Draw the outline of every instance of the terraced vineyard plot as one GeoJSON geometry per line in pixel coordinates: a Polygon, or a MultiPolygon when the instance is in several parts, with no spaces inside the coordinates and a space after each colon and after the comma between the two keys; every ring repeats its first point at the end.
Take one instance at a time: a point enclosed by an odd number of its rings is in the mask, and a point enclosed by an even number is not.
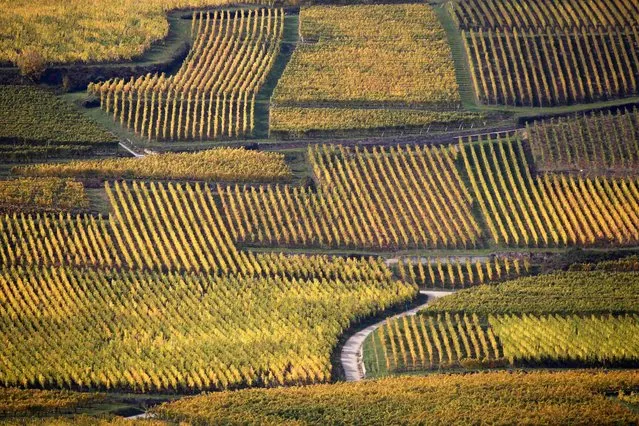
{"type": "Polygon", "coordinates": [[[324,382],[332,377],[330,354],[340,335],[352,321],[409,299],[415,295],[414,287],[387,279],[373,280],[301,280],[278,277],[268,278],[216,277],[194,274],[172,274],[55,268],[0,268],[0,337],[4,343],[1,349],[0,383],[7,386],[81,387],[87,389],[113,389],[135,391],[185,391],[324,382]]]}
{"type": "Polygon", "coordinates": [[[259,182],[286,181],[291,178],[291,170],[287,165],[282,154],[231,148],[217,148],[193,153],[168,153],[146,156],[142,158],[115,158],[100,160],[75,161],[56,164],[42,164],[14,167],[11,173],[26,176],[49,176],[87,178],[122,179],[130,178],[145,179],[164,179],[213,180],[231,182],[259,182]]]}
{"type": "Polygon", "coordinates": [[[492,259],[472,259],[468,257],[464,259],[456,257],[430,259],[432,258],[423,259],[401,258],[398,263],[399,275],[403,281],[413,283],[425,288],[441,288],[456,289],[520,276],[529,273],[531,267],[529,258],[524,256],[509,257],[505,256],[492,259]]]}
{"type": "Polygon", "coordinates": [[[15,62],[23,51],[40,53],[47,63],[80,63],[113,62],[138,58],[156,42],[169,36],[169,24],[165,14],[172,9],[185,9],[227,5],[232,3],[224,0],[156,0],[124,1],[99,0],[91,2],[80,0],[70,0],[63,2],[48,2],[45,8],[39,0],[25,0],[18,3],[9,1],[3,4],[3,13],[0,17],[0,62],[15,62]]]}
{"type": "Polygon", "coordinates": [[[89,215],[77,215],[73,217],[69,214],[49,215],[26,215],[22,213],[19,215],[15,214],[0,216],[0,265],[66,265],[112,267],[123,265],[118,251],[116,242],[110,231],[111,222],[100,217],[96,218],[89,215]]]}
{"type": "Polygon", "coordinates": [[[175,422],[186,421],[195,423],[236,422],[238,418],[256,424],[296,422],[312,425],[323,425],[327,423],[371,425],[386,424],[482,424],[515,424],[527,421],[533,424],[591,424],[614,423],[630,424],[639,422],[639,414],[631,407],[620,404],[608,395],[620,394],[630,401],[629,390],[639,387],[639,374],[635,371],[614,371],[512,372],[508,371],[483,374],[451,375],[429,375],[425,377],[404,377],[364,382],[207,394],[163,405],[154,410],[160,418],[175,422]]]}
{"type": "Polygon", "coordinates": [[[227,229],[222,224],[222,218],[208,186],[194,186],[170,183],[166,185],[152,183],[146,184],[134,182],[131,186],[115,182],[112,186],[106,182],[105,187],[113,209],[111,224],[117,242],[121,250],[124,261],[129,265],[140,268],[216,272],[236,272],[249,261],[240,256],[227,229]]]}
{"type": "Polygon", "coordinates": [[[422,129],[424,132],[457,128],[461,125],[465,127],[480,127],[487,117],[483,114],[458,111],[436,111],[413,109],[348,108],[328,107],[315,108],[303,107],[276,107],[272,109],[270,120],[270,135],[277,137],[289,137],[320,136],[332,131],[331,135],[342,131],[346,133],[351,130],[364,129],[409,130],[422,129]]]}
{"type": "Polygon", "coordinates": [[[545,364],[617,365],[634,366],[639,360],[639,316],[634,314],[621,316],[592,316],[588,317],[572,316],[540,316],[524,315],[520,317],[513,315],[489,317],[489,322],[495,334],[501,340],[503,347],[503,355],[513,364],[520,365],[525,364],[534,365],[545,364]]]}
{"type": "Polygon", "coordinates": [[[368,129],[395,130],[399,129],[439,127],[479,124],[484,118],[480,115],[459,111],[461,101],[450,48],[445,33],[432,6],[424,4],[317,6],[302,8],[300,15],[300,41],[273,94],[271,114],[271,135],[296,137],[368,129]]]}
{"type": "Polygon", "coordinates": [[[72,106],[56,97],[53,92],[34,86],[12,86],[0,85],[0,157],[3,162],[22,162],[42,158],[74,157],[91,155],[92,153],[113,152],[117,150],[118,142],[117,138],[83,115],[72,106]]]}
{"type": "Polygon", "coordinates": [[[489,139],[481,143],[461,145],[463,160],[473,191],[488,227],[491,238],[495,244],[502,244],[511,246],[604,245],[612,244],[629,245],[639,241],[639,183],[634,179],[587,178],[552,174],[533,177],[520,139],[515,141],[499,139],[495,141],[489,139]]]}
{"type": "Polygon", "coordinates": [[[388,277],[391,273],[377,260],[342,260],[329,261],[327,257],[281,256],[274,254],[255,254],[238,250],[230,230],[226,226],[209,186],[181,184],[142,184],[134,182],[131,186],[118,182],[106,185],[114,212],[110,220],[111,228],[125,264],[138,268],[156,270],[202,271],[214,274],[240,273],[244,276],[300,276],[305,278],[332,277],[350,277],[365,273],[372,277],[388,277]]]}
{"type": "Polygon", "coordinates": [[[603,100],[635,95],[639,93],[639,7],[634,3],[623,0],[584,2],[573,0],[550,1],[538,0],[526,3],[525,8],[519,0],[496,0],[488,2],[481,0],[453,1],[452,12],[460,26],[465,43],[476,93],[482,102],[489,104],[501,104],[523,106],[551,106],[603,100]]]}
{"type": "Polygon", "coordinates": [[[447,106],[457,106],[460,101],[450,50],[446,42],[446,37],[431,6],[422,4],[402,5],[357,5],[340,7],[330,6],[317,6],[302,9],[300,13],[302,45],[297,48],[273,95],[273,102],[279,105],[289,105],[293,103],[314,104],[330,102],[397,102],[405,104],[429,104],[447,106]]]}
{"type": "Polygon", "coordinates": [[[309,157],[320,184],[317,193],[297,188],[273,186],[254,188],[219,188],[224,213],[233,238],[244,243],[294,246],[349,247],[374,248],[471,247],[481,245],[481,231],[471,212],[472,200],[454,164],[457,153],[456,148],[374,148],[371,152],[337,146],[309,147],[309,157]]]}
{"type": "Polygon", "coordinates": [[[495,316],[481,319],[476,315],[444,314],[420,315],[390,320],[368,337],[364,347],[366,372],[375,376],[409,371],[461,367],[473,368],[502,366],[508,364],[512,366],[633,366],[639,359],[639,318],[636,314],[620,316],[537,316],[528,314],[495,316]]]}
{"type": "Polygon", "coordinates": [[[447,314],[434,316],[419,315],[389,320],[368,337],[364,345],[364,358],[367,374],[378,375],[437,368],[446,368],[464,366],[496,366],[504,363],[501,346],[492,329],[481,323],[477,315],[451,315],[447,314]]]}
{"type": "Polygon", "coordinates": [[[0,180],[0,210],[17,211],[39,210],[46,211],[63,211],[82,210],[89,208],[89,203],[83,184],[70,179],[50,178],[39,179],[31,178],[22,178],[20,179],[0,180]]]}
{"type": "Polygon", "coordinates": [[[423,312],[429,314],[460,313],[470,314],[475,313],[480,316],[495,315],[522,314],[597,315],[615,313],[639,314],[639,275],[631,272],[594,271],[596,272],[571,272],[547,274],[516,279],[494,286],[483,285],[464,290],[433,302],[423,312]]]}
{"type": "Polygon", "coordinates": [[[101,107],[123,125],[143,137],[166,140],[213,139],[221,137],[234,137],[250,135],[254,128],[255,97],[272,66],[279,49],[283,31],[284,9],[270,9],[240,10],[236,16],[232,16],[230,11],[218,11],[194,16],[194,43],[189,55],[176,75],[167,77],[163,74],[148,75],[134,79],[116,79],[90,85],[88,91],[100,97],[101,107]]]}
{"type": "Polygon", "coordinates": [[[636,273],[597,272],[562,273],[517,279],[494,286],[479,286],[438,299],[415,316],[389,319],[385,324],[368,337],[364,344],[364,359],[366,371],[373,376],[411,371],[446,368],[487,368],[507,365],[516,366],[634,366],[639,359],[639,318],[637,308],[639,278],[636,273]]]}
{"type": "Polygon", "coordinates": [[[575,0],[528,0],[524,3],[516,0],[466,0],[453,3],[453,12],[456,20],[462,28],[466,30],[484,28],[495,29],[516,26],[524,28],[548,27],[571,28],[588,25],[597,28],[602,28],[618,26],[623,27],[631,27],[639,24],[639,5],[631,1],[621,0],[602,1],[598,0],[586,2],[575,0]]]}
{"type": "Polygon", "coordinates": [[[305,279],[325,279],[350,280],[358,278],[389,279],[393,275],[379,258],[360,259],[320,256],[286,255],[272,253],[256,254],[239,251],[224,224],[210,189],[199,184],[143,184],[135,182],[131,184],[115,182],[106,185],[113,211],[108,220],[101,217],[61,215],[3,215],[0,220],[0,266],[42,266],[61,265],[96,268],[143,269],[158,271],[205,271],[213,275],[239,274],[245,277],[266,277],[275,276],[305,279]]]}
{"type": "Polygon", "coordinates": [[[639,164],[639,112],[634,107],[633,110],[618,111],[613,114],[601,112],[586,116],[564,117],[557,119],[537,121],[527,125],[528,138],[535,160],[535,166],[538,171],[584,171],[588,173],[609,174],[635,174],[639,164]]]}

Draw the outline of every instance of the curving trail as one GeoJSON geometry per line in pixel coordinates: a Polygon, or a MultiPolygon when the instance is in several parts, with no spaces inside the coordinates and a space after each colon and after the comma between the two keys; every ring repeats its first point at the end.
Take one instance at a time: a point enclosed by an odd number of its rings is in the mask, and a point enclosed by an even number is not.
{"type": "MultiPolygon", "coordinates": [[[[347,340],[342,349],[340,355],[340,361],[343,367],[347,381],[357,381],[362,380],[365,376],[365,370],[363,362],[363,353],[362,355],[363,344],[367,336],[385,323],[386,319],[369,326],[353,335],[347,340]]],[[[420,310],[427,306],[429,302],[438,298],[452,294],[454,291],[429,291],[419,291],[428,297],[428,301],[424,304],[420,305],[409,310],[395,315],[389,318],[397,318],[405,316],[415,315],[420,310]]]]}

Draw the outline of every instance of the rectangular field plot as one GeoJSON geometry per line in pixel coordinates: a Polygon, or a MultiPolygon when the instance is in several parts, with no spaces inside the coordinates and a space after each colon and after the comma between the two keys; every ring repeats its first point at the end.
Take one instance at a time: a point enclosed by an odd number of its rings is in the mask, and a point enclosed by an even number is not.
{"type": "Polygon", "coordinates": [[[490,317],[489,322],[502,344],[504,357],[516,365],[537,365],[542,364],[559,365],[563,364],[586,365],[635,365],[639,358],[639,317],[635,314],[620,316],[591,316],[583,317],[574,315],[570,316],[542,316],[524,315],[520,317],[513,315],[490,317]]]}
{"type": "Polygon", "coordinates": [[[364,355],[366,371],[376,375],[428,369],[447,368],[475,365],[497,366],[503,364],[501,346],[492,329],[481,323],[477,315],[470,316],[457,314],[451,315],[447,313],[433,316],[427,315],[417,315],[389,320],[369,336],[364,345],[364,355]]]}
{"type": "Polygon", "coordinates": [[[420,130],[425,133],[432,131],[443,131],[456,129],[460,127],[481,127],[486,119],[486,114],[460,111],[432,111],[424,109],[394,108],[390,109],[372,108],[345,108],[325,106],[316,108],[276,106],[272,109],[270,119],[270,135],[278,137],[319,137],[328,135],[332,136],[349,133],[356,130],[360,133],[365,133],[365,129],[395,132],[400,132],[406,130],[414,132],[420,130]]]}
{"type": "Polygon", "coordinates": [[[413,283],[424,288],[435,288],[458,289],[486,283],[500,281],[525,275],[531,272],[530,258],[525,255],[505,255],[492,258],[483,256],[450,257],[443,258],[439,257],[434,259],[429,258],[419,258],[415,259],[410,257],[399,259],[397,265],[399,275],[403,281],[413,283]]]}
{"type": "Polygon", "coordinates": [[[94,154],[114,153],[119,145],[116,137],[102,128],[95,122],[84,116],[72,106],[55,96],[53,91],[34,86],[10,86],[2,85],[0,89],[0,158],[3,163],[32,161],[36,159],[50,159],[64,157],[82,157],[94,154]]]}
{"type": "Polygon", "coordinates": [[[458,153],[456,148],[407,147],[403,148],[375,148],[371,151],[327,145],[309,148],[309,157],[319,184],[317,192],[286,186],[273,186],[244,188],[236,187],[219,188],[224,214],[234,238],[243,243],[263,245],[374,248],[378,249],[399,248],[475,247],[482,244],[480,227],[471,212],[472,199],[454,163],[458,153]]]}
{"type": "Polygon", "coordinates": [[[296,49],[273,95],[273,103],[280,105],[306,104],[305,106],[329,102],[372,103],[426,104],[456,107],[460,101],[450,49],[446,41],[446,35],[431,7],[424,4],[405,5],[362,5],[338,7],[322,6],[303,8],[300,14],[302,43],[296,49]]]}
{"type": "Polygon", "coordinates": [[[565,316],[505,315],[481,318],[476,315],[454,314],[445,313],[436,315],[419,315],[389,320],[368,337],[363,348],[366,370],[374,375],[379,375],[422,370],[462,367],[471,368],[487,368],[507,365],[516,366],[632,366],[639,360],[639,318],[636,314],[619,316],[605,315],[580,316],[576,315],[565,316]]]}
{"type": "Polygon", "coordinates": [[[621,98],[639,94],[639,8],[635,3],[622,0],[583,2],[572,0],[551,1],[541,0],[526,3],[526,7],[518,0],[496,0],[487,2],[472,0],[452,2],[451,11],[462,32],[476,93],[482,103],[522,106],[554,106],[621,98]]]}
{"type": "Polygon", "coordinates": [[[472,188],[494,243],[512,246],[611,245],[631,245],[639,241],[639,184],[635,178],[617,179],[602,177],[587,178],[556,174],[532,175],[521,140],[500,139],[494,140],[489,139],[480,143],[460,145],[464,163],[472,188]]]}
{"type": "Polygon", "coordinates": [[[639,111],[634,107],[632,110],[622,110],[594,113],[582,116],[562,117],[555,119],[536,121],[527,125],[527,135],[534,158],[536,171],[581,172],[588,174],[603,174],[634,175],[639,167],[639,111]]]}

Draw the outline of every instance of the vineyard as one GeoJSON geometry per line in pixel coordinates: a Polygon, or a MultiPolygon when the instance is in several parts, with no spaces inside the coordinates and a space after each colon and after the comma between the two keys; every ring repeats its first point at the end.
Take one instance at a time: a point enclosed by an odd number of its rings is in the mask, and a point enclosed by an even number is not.
{"type": "Polygon", "coordinates": [[[46,211],[66,211],[87,209],[90,204],[82,184],[73,180],[56,178],[35,179],[31,178],[21,178],[23,179],[0,180],[0,210],[15,211],[41,210],[46,211]]]}
{"type": "Polygon", "coordinates": [[[454,164],[457,149],[419,147],[389,148],[374,148],[370,151],[325,145],[309,148],[309,158],[321,188],[315,193],[299,187],[281,186],[241,188],[237,186],[218,189],[229,229],[235,239],[246,243],[293,246],[388,248],[456,247],[474,247],[480,244],[481,229],[470,211],[472,200],[454,164]]]}
{"type": "Polygon", "coordinates": [[[225,422],[232,423],[241,419],[245,422],[258,424],[294,422],[308,424],[324,424],[328,423],[369,425],[384,424],[438,424],[519,424],[524,420],[532,424],[568,424],[637,423],[639,416],[631,407],[621,405],[605,394],[624,394],[639,386],[639,374],[635,371],[589,372],[585,371],[545,372],[502,372],[466,375],[429,375],[425,377],[406,377],[354,383],[220,393],[213,393],[184,399],[161,406],[154,411],[160,418],[175,422],[184,421],[195,423],[225,422]]]}
{"type": "Polygon", "coordinates": [[[194,153],[168,153],[148,156],[141,158],[112,158],[100,160],[90,160],[20,166],[12,169],[13,174],[24,176],[48,176],[82,178],[100,177],[104,179],[159,179],[237,182],[261,182],[286,181],[291,178],[291,172],[284,159],[284,155],[277,153],[271,153],[232,148],[218,148],[194,153]]]}
{"type": "Polygon", "coordinates": [[[639,316],[634,314],[614,317],[609,315],[584,317],[576,316],[542,316],[524,315],[520,317],[513,315],[489,317],[489,322],[496,336],[502,341],[503,355],[512,364],[538,365],[548,363],[564,364],[621,365],[634,366],[639,359],[639,316]]]}
{"type": "Polygon", "coordinates": [[[535,161],[535,165],[538,171],[585,171],[589,173],[610,174],[610,173],[632,175],[639,166],[639,113],[636,108],[629,110],[594,114],[587,116],[563,117],[548,120],[536,121],[528,125],[526,130],[535,161]]]}
{"type": "Polygon", "coordinates": [[[417,103],[447,106],[456,106],[459,102],[459,95],[449,48],[446,43],[445,35],[432,8],[427,5],[359,5],[343,7],[319,6],[301,9],[300,16],[302,41],[308,42],[298,47],[278,84],[273,96],[273,102],[278,105],[289,105],[297,103],[314,104],[333,102],[367,103],[372,102],[413,104],[417,103]],[[423,78],[426,73],[434,78],[423,78]],[[357,26],[351,25],[354,21],[358,22],[357,26]]]}
{"type": "Polygon", "coordinates": [[[375,376],[404,372],[458,367],[471,368],[500,367],[504,365],[519,366],[632,366],[639,360],[639,341],[638,337],[639,319],[636,314],[620,316],[537,316],[528,314],[492,316],[481,319],[477,314],[465,315],[444,313],[435,315],[420,315],[389,320],[372,334],[364,344],[366,373],[375,376]]]}
{"type": "Polygon", "coordinates": [[[148,139],[173,140],[210,139],[250,135],[254,129],[255,98],[269,71],[278,53],[284,25],[284,9],[268,9],[242,10],[233,15],[229,10],[193,15],[193,46],[179,71],[174,75],[157,74],[128,79],[115,79],[89,85],[88,91],[100,97],[101,107],[123,126],[148,139]]]}
{"type": "Polygon", "coordinates": [[[417,315],[391,319],[368,336],[363,347],[365,369],[369,375],[377,376],[412,371],[451,368],[488,368],[505,366],[633,366],[639,359],[639,317],[637,313],[637,274],[630,273],[574,272],[518,279],[497,285],[476,287],[436,301],[417,315]]]}
{"type": "Polygon", "coordinates": [[[38,158],[48,158],[85,156],[101,152],[114,152],[117,147],[117,139],[94,122],[82,115],[71,106],[56,97],[51,91],[31,86],[2,86],[0,88],[0,148],[0,158],[5,162],[17,162],[32,161],[38,158]]]}
{"type": "Polygon", "coordinates": [[[384,326],[377,329],[367,340],[364,345],[366,372],[375,376],[410,371],[438,368],[439,369],[463,366],[469,368],[482,366],[491,367],[503,365],[503,351],[499,338],[492,329],[481,323],[477,315],[446,314],[434,316],[418,315],[398,319],[388,320],[384,326]]]}
{"type": "Polygon", "coordinates": [[[442,127],[481,122],[481,116],[457,110],[461,102],[450,50],[443,30],[432,7],[425,4],[395,4],[389,5],[312,6],[300,9],[300,40],[272,96],[271,122],[271,135],[311,136],[318,133],[374,129],[394,129],[442,127]]]}
{"type": "Polygon", "coordinates": [[[0,0],[0,275],[0,424],[31,425],[305,424],[392,425],[639,424],[639,3],[635,0],[437,0],[415,3],[231,0],[0,0]]]}
{"type": "Polygon", "coordinates": [[[557,2],[546,0],[520,1],[498,0],[451,1],[451,13],[461,29],[470,66],[474,88],[481,102],[488,104],[498,104],[522,106],[555,106],[620,98],[639,94],[639,18],[639,8],[635,3],[622,0],[591,2],[582,2],[578,0],[564,0],[557,2]]]}
{"type": "MultiPolygon", "coordinates": [[[[39,51],[49,63],[83,63],[128,60],[141,56],[155,42],[166,37],[170,31],[165,12],[173,9],[184,8],[199,8],[209,6],[223,6],[230,3],[223,0],[170,0],[112,1],[100,0],[88,3],[82,0],[71,0],[63,2],[53,2],[43,8],[41,2],[34,0],[26,0],[20,3],[5,2],[0,20],[0,61],[16,62],[22,51],[39,51]],[[77,22],[84,22],[83,26],[78,26],[77,22]]],[[[261,4],[260,0],[247,3],[261,4]]]]}
{"type": "Polygon", "coordinates": [[[516,314],[562,314],[599,315],[603,314],[620,313],[639,314],[639,275],[629,272],[593,271],[595,272],[564,272],[519,278],[494,286],[484,285],[461,291],[433,302],[422,312],[429,314],[457,313],[470,315],[475,312],[478,316],[516,314]]]}
{"type": "Polygon", "coordinates": [[[429,258],[425,259],[400,258],[397,267],[399,275],[403,281],[427,288],[438,288],[455,289],[522,276],[531,272],[531,266],[529,257],[521,256],[495,256],[494,259],[469,258],[461,259],[457,257],[451,257],[443,260],[439,258],[433,259],[429,258]]]}
{"type": "Polygon", "coordinates": [[[326,256],[312,256],[273,254],[255,254],[238,250],[222,218],[209,186],[183,184],[139,183],[105,183],[108,197],[112,204],[112,212],[107,219],[100,216],[60,214],[56,216],[41,215],[7,214],[0,218],[0,230],[3,243],[0,247],[0,266],[42,266],[65,265],[78,267],[144,269],[159,271],[188,271],[207,272],[213,275],[241,274],[246,277],[267,277],[273,275],[314,279],[354,279],[365,276],[375,279],[389,279],[391,272],[377,258],[359,260],[340,258],[330,259],[326,256]]]}
{"type": "Polygon", "coordinates": [[[494,140],[488,139],[475,144],[463,144],[460,139],[460,149],[467,175],[493,242],[510,246],[553,246],[576,245],[583,246],[609,244],[630,245],[639,241],[639,183],[635,178],[615,179],[603,177],[588,178],[553,174],[533,176],[521,141],[498,138],[494,140]]]}
{"type": "Polygon", "coordinates": [[[424,131],[435,130],[443,130],[461,126],[478,126],[485,118],[485,114],[456,111],[436,111],[413,109],[375,109],[367,108],[363,109],[328,107],[319,108],[299,107],[283,107],[273,108],[270,119],[270,136],[285,136],[292,135],[297,137],[321,135],[327,132],[335,132],[362,129],[411,130],[418,128],[424,131]]]}
{"type": "Polygon", "coordinates": [[[243,386],[296,384],[328,381],[331,376],[330,353],[339,335],[352,321],[412,297],[415,290],[410,286],[386,279],[348,280],[270,278],[214,277],[209,275],[148,273],[136,271],[118,272],[60,268],[17,268],[2,268],[0,275],[1,296],[0,335],[4,344],[2,350],[3,366],[0,370],[0,383],[6,386],[80,387],[85,389],[170,390],[223,389],[243,386]]]}
{"type": "Polygon", "coordinates": [[[66,391],[24,390],[13,388],[0,388],[0,416],[7,414],[16,415],[27,412],[55,413],[59,413],[76,409],[88,405],[93,402],[102,400],[104,396],[100,394],[81,393],[66,391]]]}
{"type": "Polygon", "coordinates": [[[0,265],[28,265],[41,266],[62,264],[80,266],[103,266],[107,267],[122,266],[122,261],[116,250],[115,241],[110,232],[112,222],[86,214],[73,216],[69,213],[53,215],[29,214],[20,213],[20,215],[14,213],[0,216],[0,237],[3,241],[0,245],[0,265]]]}
{"type": "Polygon", "coordinates": [[[135,182],[130,186],[125,183],[116,182],[112,185],[105,182],[106,191],[113,209],[112,227],[116,240],[121,248],[124,260],[127,264],[139,268],[197,271],[216,272],[236,272],[252,262],[236,250],[230,233],[222,224],[222,218],[208,186],[175,184],[140,184],[135,182]]]}

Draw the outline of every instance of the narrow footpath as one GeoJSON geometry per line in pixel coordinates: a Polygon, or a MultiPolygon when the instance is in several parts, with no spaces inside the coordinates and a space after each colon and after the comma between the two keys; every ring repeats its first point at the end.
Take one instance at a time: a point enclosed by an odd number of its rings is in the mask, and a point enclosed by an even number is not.
{"type": "MultiPolygon", "coordinates": [[[[366,338],[379,327],[385,324],[386,318],[384,320],[369,326],[353,335],[347,340],[342,349],[340,356],[340,361],[345,372],[346,381],[358,381],[364,379],[365,375],[365,368],[363,362],[363,344],[366,338]]],[[[420,294],[425,294],[428,298],[426,303],[390,317],[391,319],[414,315],[420,310],[426,307],[429,303],[438,298],[452,294],[454,291],[420,291],[420,294]]]]}

